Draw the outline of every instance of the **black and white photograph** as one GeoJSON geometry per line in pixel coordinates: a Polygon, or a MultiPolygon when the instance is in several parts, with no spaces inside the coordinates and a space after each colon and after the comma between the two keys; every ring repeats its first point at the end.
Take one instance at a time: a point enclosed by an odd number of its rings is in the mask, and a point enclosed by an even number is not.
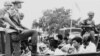
{"type": "Polygon", "coordinates": [[[0,56],[100,56],[100,17],[100,0],[0,0],[0,56]]]}

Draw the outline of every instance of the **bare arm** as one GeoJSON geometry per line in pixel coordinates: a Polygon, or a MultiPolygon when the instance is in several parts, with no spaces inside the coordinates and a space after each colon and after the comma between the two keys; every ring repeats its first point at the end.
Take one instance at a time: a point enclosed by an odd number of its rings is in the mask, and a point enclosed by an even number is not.
{"type": "Polygon", "coordinates": [[[9,15],[7,12],[4,16],[4,20],[10,24],[12,26],[16,28],[18,28],[18,26],[16,25],[10,20],[9,15]]]}

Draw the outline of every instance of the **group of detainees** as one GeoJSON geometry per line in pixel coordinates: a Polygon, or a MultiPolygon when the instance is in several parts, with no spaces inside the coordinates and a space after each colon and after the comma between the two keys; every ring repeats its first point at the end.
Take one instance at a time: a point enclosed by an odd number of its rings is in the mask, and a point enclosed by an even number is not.
{"type": "Polygon", "coordinates": [[[66,36],[64,36],[60,34],[55,35],[57,36],[49,37],[51,36],[48,37],[40,43],[38,43],[38,51],[40,54],[53,55],[62,55],[73,54],[90,53],[97,52],[97,47],[98,43],[97,45],[97,39],[99,35],[97,36],[95,36],[95,32],[98,32],[99,33],[97,29],[95,28],[95,24],[93,20],[92,20],[94,16],[94,12],[89,12],[88,14],[88,18],[84,20],[79,22],[77,25],[80,27],[81,27],[82,31],[80,35],[78,36],[77,36],[73,34],[68,34],[70,33],[66,34],[64,35],[66,36]],[[85,26],[86,27],[83,26],[84,24],[85,26]]]}
{"type": "Polygon", "coordinates": [[[85,53],[90,53],[97,52],[97,45],[93,39],[92,37],[91,39],[91,37],[88,32],[86,35],[82,37],[80,36],[68,36],[73,38],[70,39],[69,37],[69,39],[65,38],[63,38],[63,36],[59,34],[59,35],[56,36],[57,39],[54,39],[54,37],[50,37],[49,40],[47,39],[40,43],[38,43],[38,48],[39,46],[38,51],[40,54],[53,55],[63,55],[72,54],[85,53]]]}

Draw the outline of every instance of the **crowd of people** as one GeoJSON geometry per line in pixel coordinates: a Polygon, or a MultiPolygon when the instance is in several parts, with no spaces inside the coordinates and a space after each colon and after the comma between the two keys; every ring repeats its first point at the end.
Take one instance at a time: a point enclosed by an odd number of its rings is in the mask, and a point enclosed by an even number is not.
{"type": "Polygon", "coordinates": [[[38,48],[39,48],[38,51],[39,53],[49,55],[62,55],[73,54],[84,53],[88,53],[97,52],[97,45],[98,45],[97,41],[98,43],[97,39],[98,41],[99,31],[95,26],[95,22],[92,20],[94,16],[94,12],[90,11],[92,12],[90,12],[86,15],[88,15],[88,18],[82,21],[79,21],[76,25],[76,26],[81,28],[82,29],[82,33],[81,31],[79,36],[73,35],[75,34],[70,34],[70,32],[67,32],[69,33],[64,35],[64,36],[61,34],[54,34],[56,35],[51,37],[49,36],[45,37],[43,41],[42,42],[37,45],[39,45],[38,48]],[[98,34],[98,35],[94,35],[97,34],[98,34]]]}
{"type": "Polygon", "coordinates": [[[64,35],[64,36],[61,34],[55,34],[55,36],[47,36],[44,38],[45,37],[41,37],[45,39],[39,40],[41,42],[38,42],[37,38],[38,40],[37,35],[39,38],[39,35],[37,31],[33,30],[31,30],[25,27],[21,24],[21,20],[24,18],[24,14],[20,12],[19,13],[19,9],[21,9],[21,4],[24,2],[20,1],[16,0],[16,1],[9,2],[5,2],[4,4],[4,8],[0,10],[0,30],[1,28],[4,29],[5,34],[6,33],[13,33],[11,34],[12,44],[12,53],[15,54],[17,54],[14,52],[19,52],[19,53],[23,52],[24,49],[24,52],[27,52],[27,49],[25,48],[29,47],[29,49],[30,49],[32,53],[36,53],[50,55],[64,55],[71,54],[82,53],[97,52],[97,42],[95,37],[95,33],[99,33],[98,29],[95,28],[95,24],[93,20],[92,20],[94,16],[94,12],[89,12],[88,14],[88,18],[85,20],[81,22],[81,21],[76,24],[77,27],[81,27],[82,31],[80,35],[80,36],[71,35],[70,33],[64,35]],[[16,30],[13,32],[9,32],[9,30],[16,30]],[[27,40],[29,39],[30,36],[31,38],[31,40],[27,40]]]}
{"type": "Polygon", "coordinates": [[[88,53],[97,52],[97,48],[96,44],[94,40],[90,35],[90,33],[85,33],[87,34],[82,37],[83,36],[77,36],[73,35],[67,36],[67,38],[62,36],[61,34],[56,35],[56,37],[49,37],[45,38],[42,42],[38,43],[39,46],[37,47],[39,48],[38,51],[40,54],[53,55],[64,55],[71,54],[84,53],[88,53]],[[72,39],[69,38],[72,37],[72,39]]]}

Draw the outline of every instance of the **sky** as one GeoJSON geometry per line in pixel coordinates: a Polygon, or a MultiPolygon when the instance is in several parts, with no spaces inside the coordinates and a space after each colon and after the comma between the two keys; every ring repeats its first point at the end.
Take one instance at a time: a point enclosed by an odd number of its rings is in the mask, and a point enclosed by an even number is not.
{"type": "MultiPolygon", "coordinates": [[[[66,9],[72,9],[72,19],[77,19],[81,17],[83,19],[81,20],[86,19],[87,15],[87,14],[89,11],[93,11],[95,14],[94,19],[96,24],[99,24],[100,22],[100,10],[99,12],[100,8],[99,5],[100,7],[100,0],[20,0],[25,2],[22,4],[22,9],[20,10],[23,14],[24,13],[25,16],[23,20],[22,21],[22,25],[26,26],[27,28],[31,28],[32,26],[33,19],[34,20],[36,20],[40,18],[41,17],[42,17],[44,11],[48,9],[52,9],[64,7],[66,9]]],[[[14,1],[12,0],[0,0],[0,9],[4,8],[3,7],[4,2],[7,1],[14,1]]]]}

